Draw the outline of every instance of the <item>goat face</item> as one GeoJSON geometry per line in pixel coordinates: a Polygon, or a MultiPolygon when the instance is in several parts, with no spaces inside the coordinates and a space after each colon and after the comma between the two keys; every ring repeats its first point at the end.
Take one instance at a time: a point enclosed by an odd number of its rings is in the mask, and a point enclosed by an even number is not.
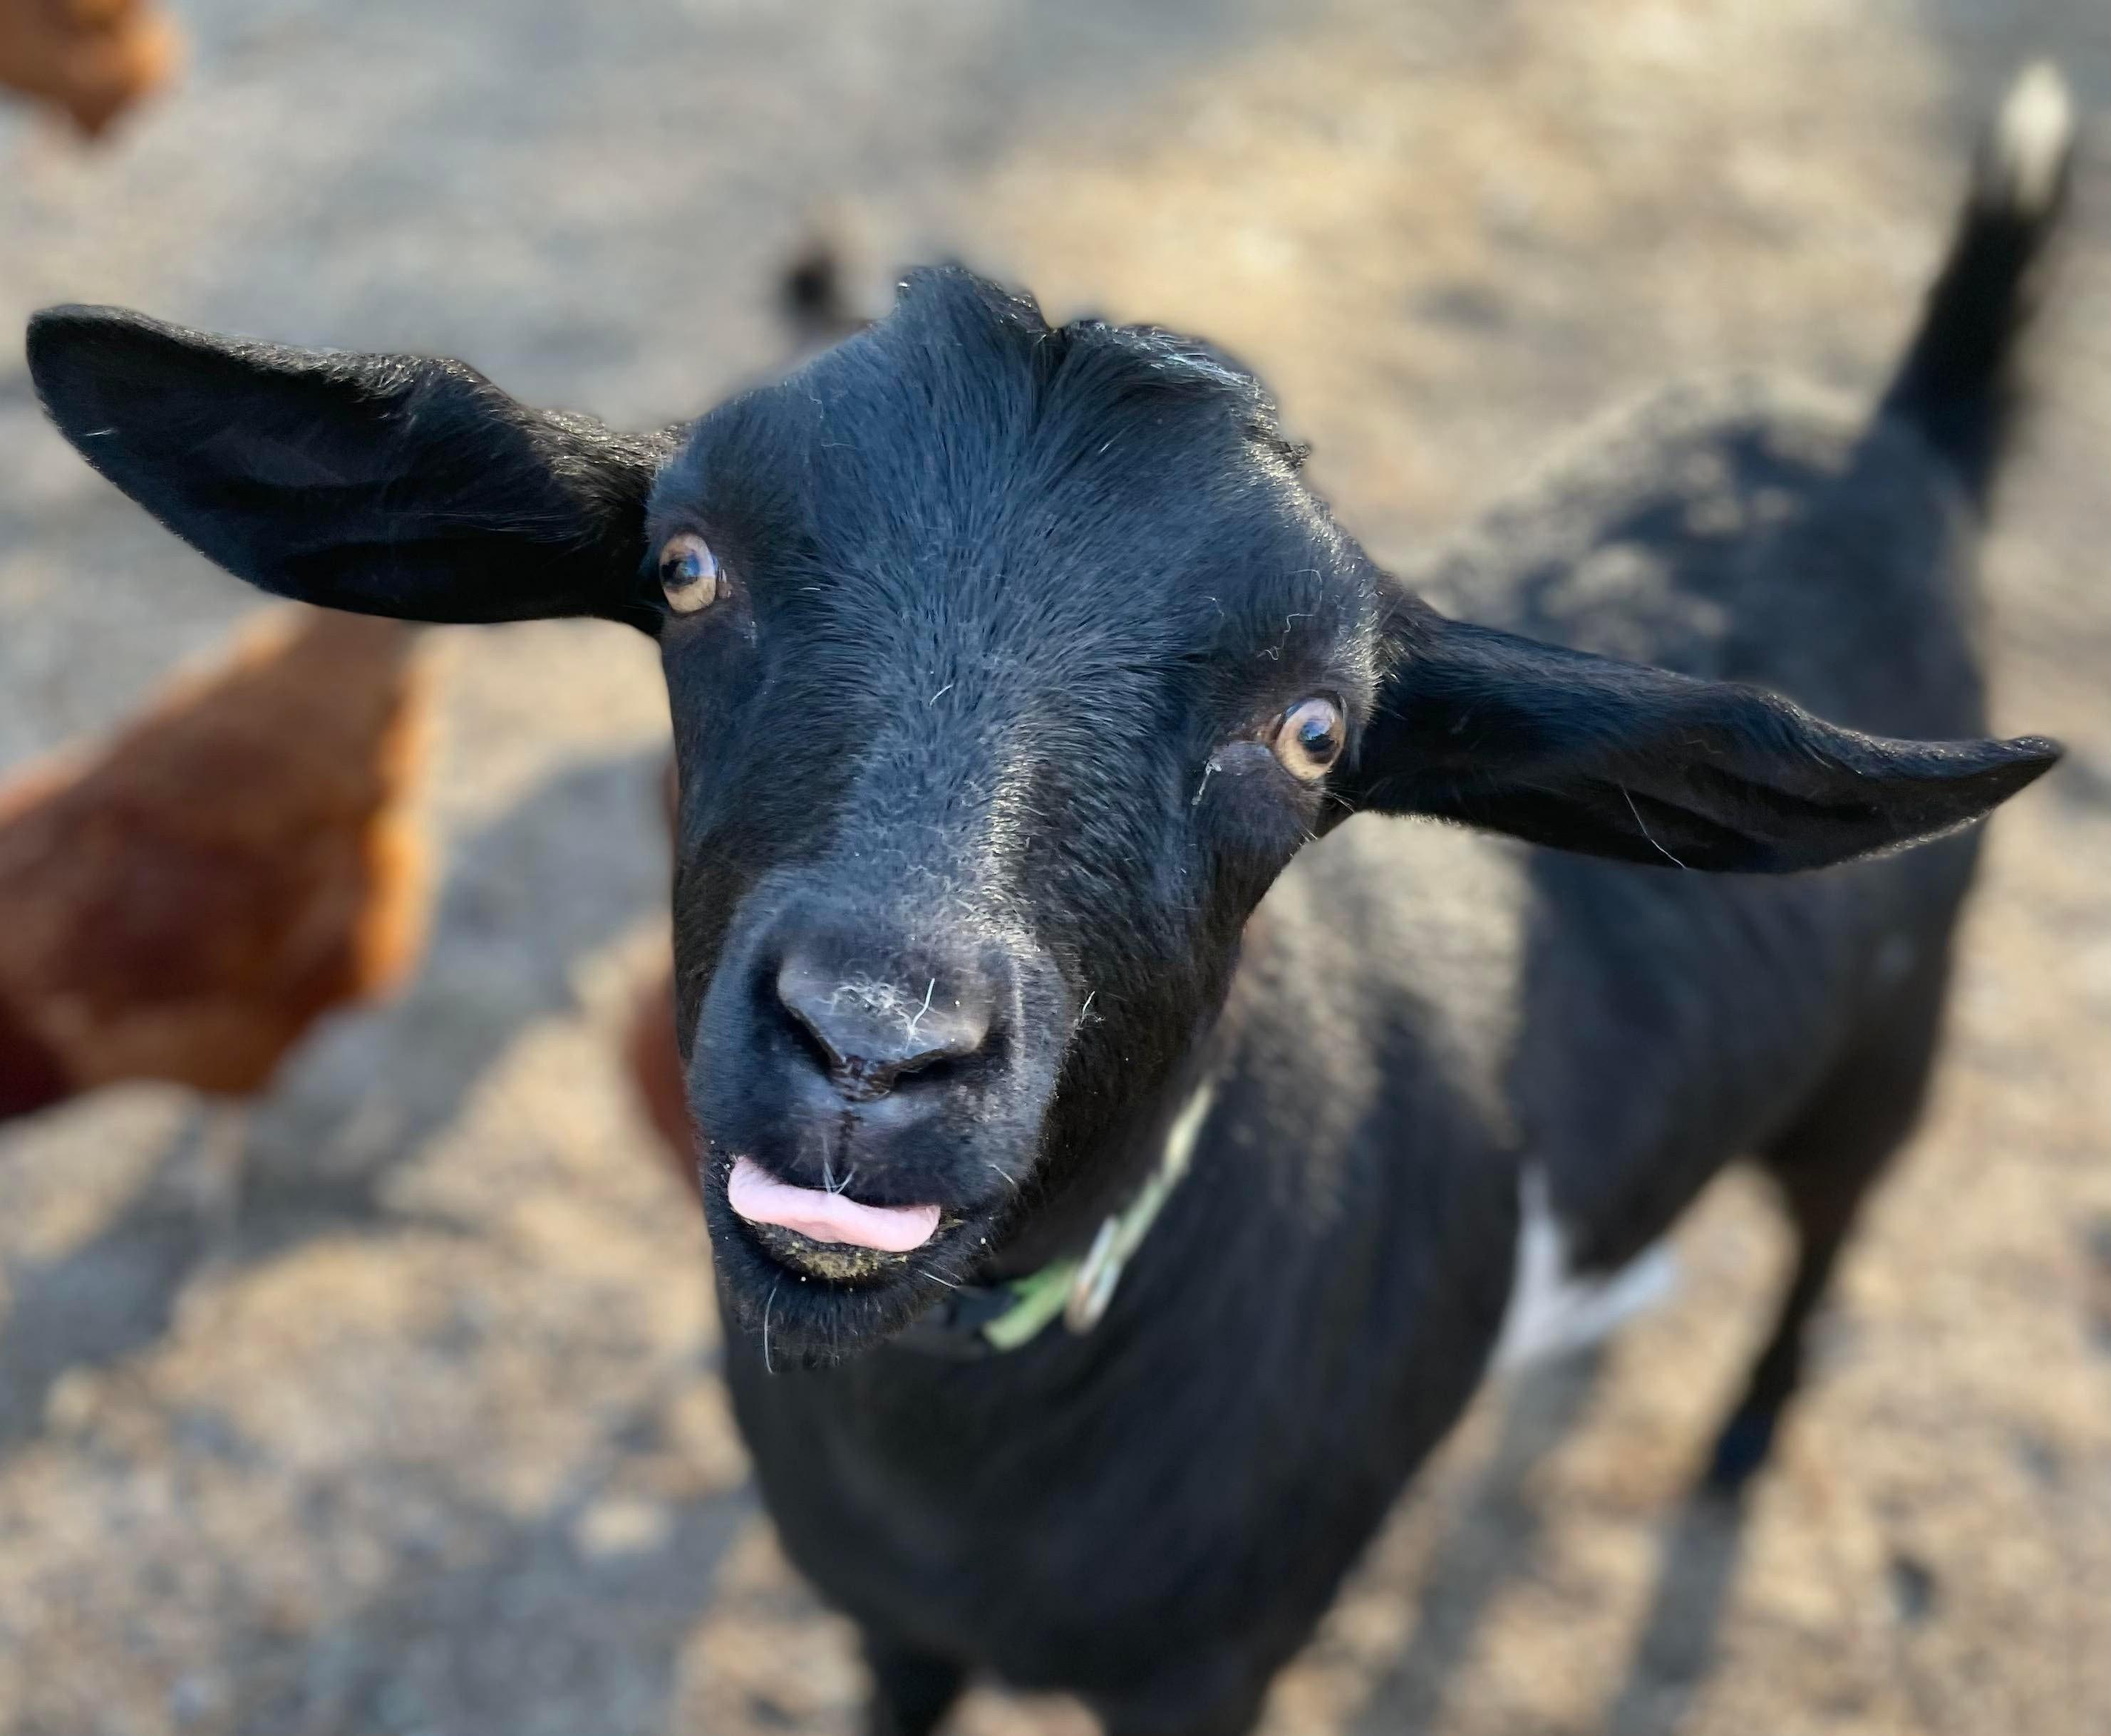
{"type": "Polygon", "coordinates": [[[647,523],[670,612],[661,635],[680,763],[677,940],[681,1013],[722,1258],[773,1282],[779,1266],[861,1279],[777,1303],[789,1344],[806,1317],[833,1310],[882,1324],[928,1300],[1003,1240],[1015,1208],[1100,1194],[1094,1160],[1150,1140],[1145,1121],[1223,998],[1244,918],[1298,845],[1329,819],[1324,778],[1372,697],[1379,614],[1375,575],[1305,494],[1251,380],[1197,347],[1093,324],[1051,332],[1031,310],[960,274],[916,279],[892,320],[701,421],[656,483],[647,523]],[[788,1222],[842,1240],[907,1242],[883,1258],[819,1253],[788,1222]],[[765,1199],[766,1253],[724,1205],[729,1181],[738,1205],[765,1199]],[[874,1219],[847,1202],[921,1210],[874,1219]],[[794,1183],[807,1198],[755,1187],[760,1177],[794,1183]]]}
{"type": "Polygon", "coordinates": [[[2045,741],[1906,744],[1833,728],[1770,695],[1587,656],[1441,619],[1383,578],[1304,489],[1255,382],[1202,346],[1093,322],[1051,330],[1028,303],[950,270],[913,278],[891,318],[806,367],[670,434],[634,438],[520,406],[460,363],[310,351],[211,338],[109,310],[55,310],[32,324],[30,361],[48,411],[94,465],[208,555],[265,589],[331,606],[442,622],[594,614],[641,626],[661,641],[680,771],[675,905],[679,1022],[722,1285],[734,1308],[790,1355],[851,1348],[897,1329],[963,1277],[1016,1268],[1074,1238],[1141,1173],[1229,985],[1245,919],[1300,845],[1357,807],[1433,815],[1664,868],[1768,871],[1814,867],[1937,834],[1976,818],[2052,763],[2045,741]]]}

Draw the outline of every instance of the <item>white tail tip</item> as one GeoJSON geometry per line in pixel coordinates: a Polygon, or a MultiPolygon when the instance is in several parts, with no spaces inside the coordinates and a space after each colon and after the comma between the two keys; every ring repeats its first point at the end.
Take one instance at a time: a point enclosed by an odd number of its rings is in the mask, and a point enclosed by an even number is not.
{"type": "Polygon", "coordinates": [[[2049,210],[2056,197],[2076,134],[2075,107],[2067,81],[2052,62],[2039,61],[2026,67],[2010,84],[1997,118],[1981,180],[1981,202],[2026,217],[2049,210]]]}

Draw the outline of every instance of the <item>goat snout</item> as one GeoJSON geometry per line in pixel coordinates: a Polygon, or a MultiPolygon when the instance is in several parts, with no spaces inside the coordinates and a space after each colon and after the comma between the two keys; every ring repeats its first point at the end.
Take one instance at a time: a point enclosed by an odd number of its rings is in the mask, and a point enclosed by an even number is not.
{"type": "Polygon", "coordinates": [[[802,945],[787,955],[774,980],[776,999],[812,1058],[846,1099],[868,1102],[889,1095],[908,1077],[977,1058],[988,1046],[997,994],[988,969],[977,961],[960,960],[925,969],[921,983],[859,974],[837,963],[825,945],[802,945]]]}

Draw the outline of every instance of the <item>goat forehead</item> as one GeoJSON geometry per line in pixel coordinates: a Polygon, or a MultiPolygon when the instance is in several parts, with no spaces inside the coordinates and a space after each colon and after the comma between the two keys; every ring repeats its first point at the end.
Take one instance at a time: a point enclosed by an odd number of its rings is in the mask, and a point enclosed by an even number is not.
{"type": "Polygon", "coordinates": [[[839,583],[842,601],[928,627],[987,628],[1006,621],[1024,636],[1058,632],[1068,638],[1115,620],[1182,645],[1246,605],[1273,612],[1284,573],[1309,573],[1332,529],[1296,479],[1296,462],[1275,432],[1273,410],[1256,382],[1198,346],[1152,332],[1087,324],[1051,330],[1028,304],[964,273],[939,271],[911,279],[894,315],[776,385],[746,394],[702,419],[660,490],[662,519],[688,514],[721,526],[756,566],[776,563],[839,583]]]}
{"type": "Polygon", "coordinates": [[[816,431],[802,447],[783,438],[698,445],[688,492],[671,491],[662,522],[692,519],[732,562],[760,618],[826,656],[840,648],[874,673],[889,669],[924,697],[968,680],[1088,680],[1120,687],[1124,675],[1213,656],[1233,661],[1307,647],[1327,657],[1369,624],[1373,594],[1359,563],[1295,481],[1208,446],[1152,438],[1078,456],[1075,431],[1056,427],[1006,448],[994,441],[949,458],[915,450],[924,430],[833,444],[816,431]]]}

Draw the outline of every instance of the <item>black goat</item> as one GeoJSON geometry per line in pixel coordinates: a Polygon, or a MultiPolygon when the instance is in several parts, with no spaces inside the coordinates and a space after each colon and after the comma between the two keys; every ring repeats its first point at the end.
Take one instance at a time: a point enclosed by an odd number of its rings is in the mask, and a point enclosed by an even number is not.
{"type": "Polygon", "coordinates": [[[1045,324],[1033,305],[956,270],[912,277],[892,315],[792,375],[665,435],[633,438],[522,406],[459,363],[313,352],[199,335],[116,310],[54,310],[31,326],[30,364],[49,414],[96,467],[205,553],[263,588],[341,608],[443,622],[598,614],[659,636],[677,733],[679,1014],[740,1418],[790,1553],[865,1631],[882,1732],[930,1731],[972,1668],[1082,1695],[1120,1736],[1242,1732],[1413,1470],[1455,1421],[1498,1350],[1562,1335],[1550,1298],[1602,1304],[1712,1173],[1753,1152],[1781,1179],[1803,1241],[1794,1288],[1714,1462],[1732,1484],[1759,1463],[1795,1378],[1800,1335],[1867,1185],[1917,1115],[1935,1048],[1953,923],[1974,859],[1964,827],[2048,768],[2051,743],[1986,741],[1967,628],[1975,525],[1998,458],[2021,279],[2059,200],[2072,129],[2049,72],[2011,100],[1918,338],[1875,416],[1847,416],[1760,388],[1669,397],[1623,422],[1434,562],[1417,582],[1495,627],[1447,619],[1373,565],[1304,486],[1260,387],[1219,353],[1155,330],[1045,324]]]}

